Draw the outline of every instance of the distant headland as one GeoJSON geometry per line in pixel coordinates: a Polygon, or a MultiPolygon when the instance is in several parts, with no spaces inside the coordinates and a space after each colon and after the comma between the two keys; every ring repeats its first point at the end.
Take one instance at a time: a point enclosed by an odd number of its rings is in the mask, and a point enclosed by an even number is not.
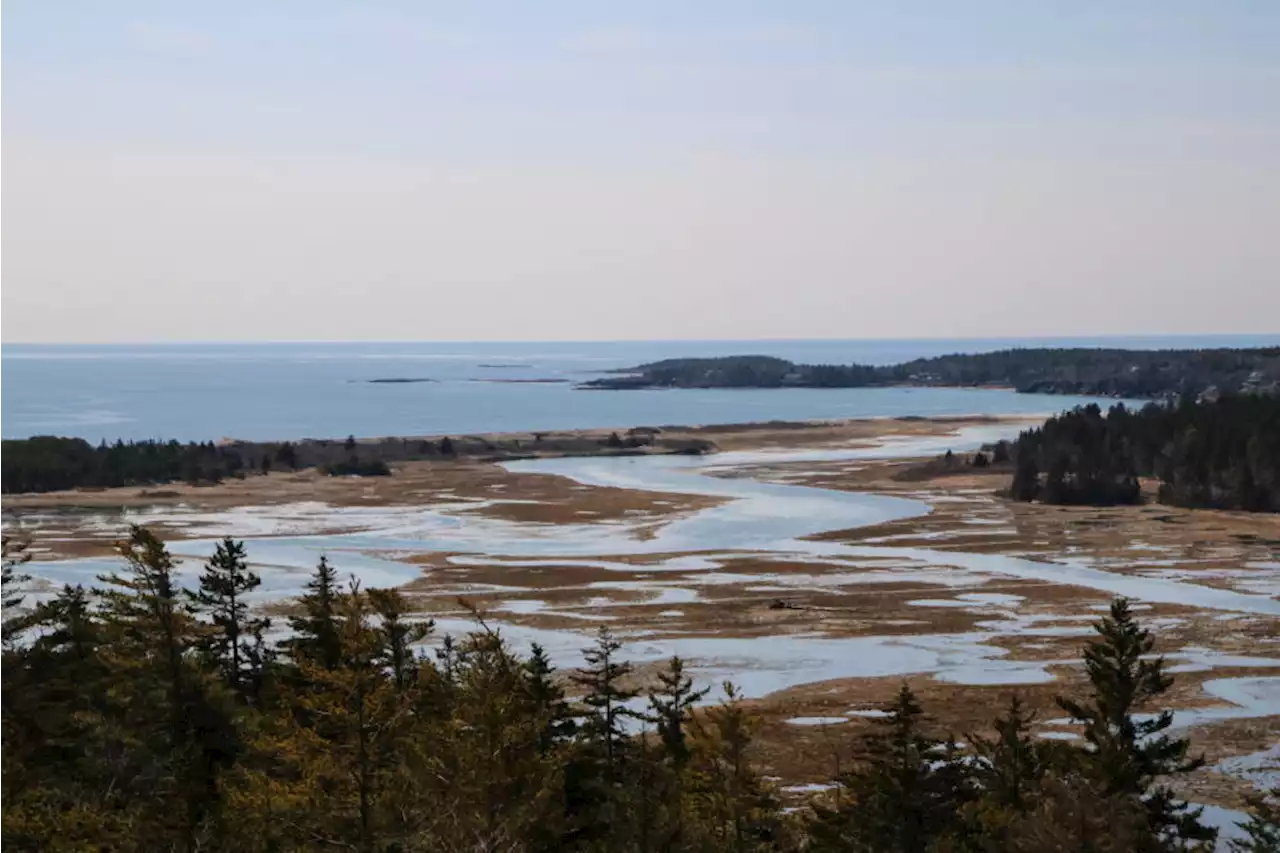
{"type": "Polygon", "coordinates": [[[773,356],[749,355],[706,358],[673,358],[640,365],[580,384],[583,389],[616,390],[674,388],[844,388],[904,385],[931,387],[1008,387],[1020,392],[1146,398],[1223,393],[1280,393],[1280,347],[1151,350],[1072,348],[1034,348],[922,358],[889,366],[799,364],[773,356]]]}

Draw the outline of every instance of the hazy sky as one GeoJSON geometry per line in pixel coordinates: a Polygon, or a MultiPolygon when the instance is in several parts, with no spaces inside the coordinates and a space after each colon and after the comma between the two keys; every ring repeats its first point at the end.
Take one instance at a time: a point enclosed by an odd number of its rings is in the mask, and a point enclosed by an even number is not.
{"type": "Polygon", "coordinates": [[[955,336],[1278,331],[1280,322],[1280,4],[1277,0],[801,2],[361,3],[155,3],[7,0],[3,20],[3,340],[539,339],[955,336]]]}

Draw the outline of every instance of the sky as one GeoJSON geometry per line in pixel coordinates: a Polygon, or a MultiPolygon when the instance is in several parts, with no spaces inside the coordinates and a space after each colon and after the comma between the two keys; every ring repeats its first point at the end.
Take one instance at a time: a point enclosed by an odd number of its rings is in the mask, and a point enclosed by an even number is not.
{"type": "Polygon", "coordinates": [[[8,0],[2,9],[2,340],[102,342],[207,340],[540,340],[933,337],[1280,332],[1280,3],[1275,0],[1010,0],[764,3],[728,0],[626,3],[233,2],[205,3],[8,0]]]}

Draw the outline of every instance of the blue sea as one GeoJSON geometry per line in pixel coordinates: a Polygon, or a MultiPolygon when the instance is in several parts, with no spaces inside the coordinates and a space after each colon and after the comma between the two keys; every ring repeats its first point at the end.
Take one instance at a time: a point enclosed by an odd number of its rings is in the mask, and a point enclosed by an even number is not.
{"type": "Polygon", "coordinates": [[[197,440],[448,434],[602,427],[916,415],[1051,413],[1082,402],[1084,398],[1021,394],[994,390],[909,388],[745,390],[583,391],[573,385],[608,370],[669,357],[767,353],[799,362],[888,364],[925,356],[1023,346],[1092,346],[1150,348],[1280,345],[1280,334],[1265,336],[1222,336],[1035,339],[694,341],[564,343],[308,343],[92,345],[5,344],[2,348],[2,434],[7,439],[50,434],[102,440],[155,438],[197,440]],[[391,378],[431,379],[422,383],[380,384],[368,380],[391,378]],[[518,379],[558,379],[561,383],[516,383],[518,379]]]}

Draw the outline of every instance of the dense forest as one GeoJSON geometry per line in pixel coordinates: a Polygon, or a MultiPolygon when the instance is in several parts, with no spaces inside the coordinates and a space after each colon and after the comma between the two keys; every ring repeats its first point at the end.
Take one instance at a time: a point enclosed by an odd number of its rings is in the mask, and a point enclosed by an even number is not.
{"type": "MultiPolygon", "coordinates": [[[[38,436],[28,439],[3,440],[2,480],[4,493],[43,492],[75,488],[99,488],[179,482],[204,484],[276,470],[289,470],[318,465],[327,473],[336,476],[365,476],[390,474],[385,461],[387,445],[358,443],[353,436],[344,441],[256,443],[180,443],[176,441],[103,442],[95,446],[79,438],[38,436]]],[[[446,438],[441,441],[395,442],[393,458],[418,458],[453,455],[452,441],[446,438]]]]}
{"type": "Polygon", "coordinates": [[[1200,394],[1214,387],[1221,392],[1260,391],[1274,393],[1280,390],[1280,347],[1247,349],[1155,350],[1030,348],[924,358],[889,366],[853,365],[806,365],[768,356],[741,356],[669,359],[619,371],[619,375],[586,382],[583,387],[601,389],[750,387],[865,387],[909,384],[927,386],[1004,386],[1023,392],[1077,394],[1137,398],[1200,394]]]}
{"type": "MultiPolygon", "coordinates": [[[[782,808],[778,793],[753,764],[753,716],[731,687],[711,706],[676,658],[649,685],[641,682],[606,629],[586,651],[583,670],[560,674],[539,648],[520,656],[478,615],[474,632],[425,646],[433,626],[414,617],[403,594],[345,583],[325,559],[279,626],[249,605],[259,580],[248,567],[242,542],[220,543],[192,591],[178,587],[165,545],[143,528],[120,544],[121,572],[101,578],[102,588],[66,587],[30,608],[21,601],[19,552],[6,543],[3,679],[3,849],[17,851],[500,851],[858,851],[862,853],[948,853],[998,851],[1165,851],[1207,849],[1216,833],[1167,787],[1172,779],[1202,764],[1170,730],[1172,715],[1135,713],[1158,705],[1173,681],[1126,602],[1118,599],[1083,652],[1089,685],[1059,704],[1083,726],[1084,748],[1032,736],[1032,718],[1014,697],[988,734],[967,735],[965,747],[939,732],[906,684],[857,743],[858,762],[841,775],[834,793],[798,811],[782,808]]],[[[1238,851],[1263,851],[1280,830],[1276,802],[1260,800],[1238,851]]]]}
{"type": "Polygon", "coordinates": [[[47,436],[2,441],[2,481],[4,493],[44,492],[75,488],[99,488],[179,482],[205,484],[274,471],[290,471],[314,467],[332,476],[378,476],[390,474],[389,463],[408,460],[509,459],[538,455],[623,454],[641,452],[695,454],[714,450],[715,444],[698,438],[666,436],[660,428],[638,426],[621,436],[617,433],[593,435],[578,431],[567,433],[532,433],[524,437],[447,436],[438,439],[389,437],[373,440],[358,440],[352,435],[343,440],[309,439],[275,442],[180,443],[176,441],[103,442],[95,446],[82,439],[47,436]]]}
{"type": "Polygon", "coordinates": [[[1050,418],[1043,426],[1023,432],[1014,445],[1016,466],[1010,494],[1018,500],[1053,503],[1102,505],[1139,503],[1142,498],[1139,478],[1159,478],[1159,501],[1172,505],[1280,512],[1280,397],[1256,395],[1227,395],[1212,401],[1185,400],[1173,405],[1149,404],[1137,411],[1116,404],[1104,414],[1095,404],[1050,418]]]}
{"type": "MultiPolygon", "coordinates": [[[[193,482],[217,482],[225,478],[244,475],[247,462],[262,464],[259,460],[247,460],[240,454],[211,443],[189,443],[150,441],[93,445],[79,438],[38,436],[28,439],[5,439],[2,448],[2,483],[4,493],[40,492],[82,487],[105,487],[178,481],[193,482]]],[[[268,459],[265,467],[270,468],[273,460],[268,459]]]]}

